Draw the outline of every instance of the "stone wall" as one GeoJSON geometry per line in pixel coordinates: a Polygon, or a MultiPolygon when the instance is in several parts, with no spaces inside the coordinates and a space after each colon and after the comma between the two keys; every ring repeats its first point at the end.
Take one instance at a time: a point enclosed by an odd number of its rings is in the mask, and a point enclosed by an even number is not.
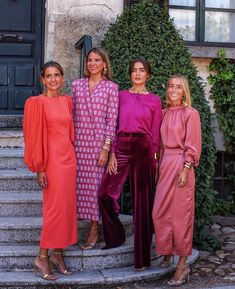
{"type": "Polygon", "coordinates": [[[208,83],[207,79],[209,75],[213,73],[214,72],[210,72],[208,68],[213,59],[214,58],[212,58],[193,57],[192,60],[193,64],[197,67],[198,74],[201,78],[205,93],[206,98],[209,103],[212,114],[213,114],[212,119],[212,124],[214,128],[214,133],[216,148],[218,150],[223,151],[225,150],[224,146],[224,142],[223,135],[221,131],[218,126],[218,122],[216,117],[216,113],[214,108],[214,104],[213,100],[210,99],[210,91],[211,87],[208,83]]]}
{"type": "Polygon", "coordinates": [[[123,9],[123,1],[109,0],[68,0],[64,1],[50,0],[46,0],[46,14],[45,37],[45,54],[44,61],[52,60],[52,59],[59,62],[65,70],[65,91],[70,92],[71,81],[79,77],[79,66],[80,52],[75,50],[74,44],[85,34],[91,35],[93,39],[93,46],[99,45],[110,24],[116,20],[117,15],[121,13],[123,9]]]}

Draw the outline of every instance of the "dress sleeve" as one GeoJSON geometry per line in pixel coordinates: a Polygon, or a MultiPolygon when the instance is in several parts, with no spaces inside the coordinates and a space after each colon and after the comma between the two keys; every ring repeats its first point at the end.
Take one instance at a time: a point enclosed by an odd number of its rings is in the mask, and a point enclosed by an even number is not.
{"type": "Polygon", "coordinates": [[[68,102],[69,111],[71,115],[71,120],[72,118],[70,126],[70,139],[73,144],[74,142],[75,137],[74,128],[74,124],[72,116],[73,114],[73,103],[72,98],[71,96],[67,96],[68,102]]]}
{"type": "Polygon", "coordinates": [[[160,98],[158,98],[157,104],[156,104],[153,117],[152,126],[152,139],[153,149],[154,153],[158,153],[160,150],[160,128],[162,117],[162,106],[160,98]]]}
{"type": "Polygon", "coordinates": [[[185,161],[192,163],[194,166],[198,166],[201,153],[202,142],[201,135],[201,126],[199,113],[194,109],[190,109],[190,112],[187,118],[186,123],[186,128],[185,147],[186,151],[185,152],[185,161]]]}
{"type": "Polygon", "coordinates": [[[112,141],[115,135],[117,122],[118,110],[119,101],[118,92],[118,85],[114,84],[110,91],[108,102],[107,112],[106,119],[106,131],[105,138],[109,137],[112,141]]]}
{"type": "Polygon", "coordinates": [[[23,128],[25,147],[24,156],[24,160],[28,168],[33,172],[41,172],[45,171],[45,166],[46,168],[48,154],[47,147],[47,130],[45,117],[42,103],[38,99],[38,97],[30,97],[25,104],[24,111],[23,128]]]}

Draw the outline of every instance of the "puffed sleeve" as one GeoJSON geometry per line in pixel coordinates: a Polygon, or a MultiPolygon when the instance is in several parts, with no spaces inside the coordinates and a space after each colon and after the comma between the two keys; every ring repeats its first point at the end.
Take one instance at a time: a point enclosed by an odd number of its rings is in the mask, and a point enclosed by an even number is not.
{"type": "Polygon", "coordinates": [[[67,96],[68,102],[69,111],[71,115],[71,119],[70,132],[70,139],[73,144],[74,142],[75,135],[74,130],[74,125],[72,117],[73,109],[73,105],[72,98],[71,96],[67,96]]]}
{"type": "Polygon", "coordinates": [[[153,114],[152,129],[152,139],[153,149],[154,153],[158,153],[160,150],[160,128],[162,117],[162,106],[160,97],[157,97],[157,99],[155,109],[153,114]]]}
{"type": "Polygon", "coordinates": [[[42,103],[39,101],[38,97],[30,97],[25,104],[24,110],[23,129],[25,146],[24,157],[25,162],[28,168],[33,172],[44,172],[47,162],[48,155],[47,146],[47,130],[45,117],[42,103]]]}
{"type": "Polygon", "coordinates": [[[106,130],[105,137],[108,137],[112,139],[114,138],[116,129],[118,112],[119,101],[118,92],[118,85],[114,83],[112,83],[112,85],[110,89],[109,94],[107,109],[106,122],[106,130]]]}
{"type": "Polygon", "coordinates": [[[200,117],[198,111],[192,108],[188,108],[188,112],[186,120],[186,127],[185,148],[185,161],[192,163],[194,166],[198,166],[201,153],[202,144],[201,133],[201,128],[200,117]]]}

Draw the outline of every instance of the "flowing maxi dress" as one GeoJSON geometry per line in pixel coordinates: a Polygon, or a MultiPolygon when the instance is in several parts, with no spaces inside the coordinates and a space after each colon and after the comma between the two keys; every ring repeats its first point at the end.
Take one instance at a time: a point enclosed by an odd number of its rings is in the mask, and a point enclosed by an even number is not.
{"type": "Polygon", "coordinates": [[[35,97],[30,97],[26,102],[25,106],[23,127],[25,143],[25,156],[24,154],[25,163],[32,172],[45,172],[48,180],[48,187],[43,189],[43,221],[40,242],[40,248],[64,248],[77,242],[77,227],[76,204],[76,158],[73,144],[74,138],[74,131],[72,119],[72,99],[68,96],[49,97],[42,95],[35,97]]]}
{"type": "Polygon", "coordinates": [[[77,186],[77,209],[78,219],[94,221],[99,221],[100,216],[99,209],[98,192],[102,177],[106,167],[98,167],[97,164],[100,152],[104,144],[105,138],[109,138],[113,140],[115,133],[118,110],[118,85],[111,81],[103,79],[96,85],[92,92],[89,91],[88,78],[83,78],[74,81],[72,85],[73,97],[73,111],[75,130],[75,148],[77,160],[77,176],[76,180],[77,186]]]}
{"type": "Polygon", "coordinates": [[[163,112],[163,118],[160,132],[162,145],[161,150],[161,156],[159,172],[159,179],[157,185],[153,211],[152,215],[154,224],[156,243],[156,254],[167,255],[189,256],[192,252],[193,229],[194,221],[194,209],[195,203],[194,199],[195,185],[195,176],[194,167],[198,166],[201,152],[201,130],[199,113],[191,107],[184,107],[183,106],[166,108],[163,112]],[[191,162],[194,166],[189,170],[188,181],[184,187],[178,187],[177,182],[184,165],[185,160],[191,162]]]}

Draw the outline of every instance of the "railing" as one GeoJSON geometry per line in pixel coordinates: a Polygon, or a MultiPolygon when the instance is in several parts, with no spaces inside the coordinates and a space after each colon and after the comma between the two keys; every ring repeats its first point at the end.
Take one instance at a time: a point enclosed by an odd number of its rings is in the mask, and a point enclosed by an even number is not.
{"type": "Polygon", "coordinates": [[[83,35],[75,44],[75,49],[79,50],[81,51],[80,56],[80,70],[79,75],[80,73],[80,78],[84,76],[85,61],[87,54],[92,47],[92,37],[89,35],[83,35]]]}

